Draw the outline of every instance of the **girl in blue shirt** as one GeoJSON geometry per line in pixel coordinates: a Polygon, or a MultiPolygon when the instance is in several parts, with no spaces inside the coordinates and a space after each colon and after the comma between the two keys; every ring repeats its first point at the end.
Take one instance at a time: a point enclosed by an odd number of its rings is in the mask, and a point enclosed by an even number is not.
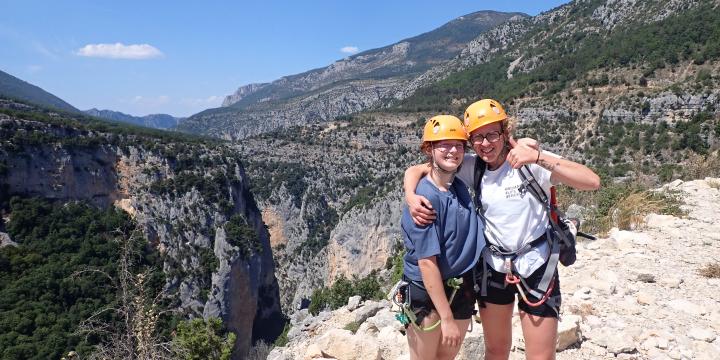
{"type": "Polygon", "coordinates": [[[410,310],[414,314],[415,324],[406,328],[411,359],[453,359],[458,353],[474,310],[474,297],[472,291],[472,270],[478,260],[485,242],[482,233],[482,226],[477,217],[466,184],[454,177],[463,160],[467,136],[464,126],[458,118],[448,115],[441,115],[431,118],[425,126],[421,149],[427,155],[432,171],[419,182],[417,193],[426,197],[432,204],[437,213],[436,219],[428,225],[416,225],[406,208],[403,213],[402,226],[405,246],[407,251],[404,260],[404,278],[409,284],[406,294],[409,298],[410,310]],[[458,283],[463,277],[468,278],[461,287],[458,283]]]}

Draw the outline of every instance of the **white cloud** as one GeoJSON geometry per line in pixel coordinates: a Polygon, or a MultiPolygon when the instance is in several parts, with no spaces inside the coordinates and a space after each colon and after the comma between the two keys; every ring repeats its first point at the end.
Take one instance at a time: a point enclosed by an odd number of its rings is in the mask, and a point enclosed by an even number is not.
{"type": "Polygon", "coordinates": [[[120,43],[113,44],[88,44],[78,50],[76,54],[80,56],[91,57],[95,57],[115,59],[132,59],[134,60],[155,58],[164,56],[162,52],[153,46],[146,44],[137,44],[127,45],[120,43]]]}
{"type": "Polygon", "coordinates": [[[354,54],[358,52],[359,51],[358,47],[354,46],[346,46],[342,48],[339,50],[343,53],[350,54],[354,54]]]}

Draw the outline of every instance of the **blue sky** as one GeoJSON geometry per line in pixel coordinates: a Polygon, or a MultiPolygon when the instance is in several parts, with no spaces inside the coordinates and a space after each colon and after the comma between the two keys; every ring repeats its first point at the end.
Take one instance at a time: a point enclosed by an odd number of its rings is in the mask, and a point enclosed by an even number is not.
{"type": "Polygon", "coordinates": [[[176,116],[188,116],[205,109],[219,106],[223,98],[242,85],[255,82],[268,82],[283,76],[325,66],[352,53],[347,50],[362,51],[384,46],[434,29],[455,18],[479,10],[515,11],[535,15],[569,1],[565,0],[472,1],[460,0],[382,0],[346,1],[338,0],[274,1],[146,1],[123,0],[66,1],[0,0],[0,70],[41,87],[82,110],[94,107],[120,111],[134,115],[166,113],[176,116]]]}

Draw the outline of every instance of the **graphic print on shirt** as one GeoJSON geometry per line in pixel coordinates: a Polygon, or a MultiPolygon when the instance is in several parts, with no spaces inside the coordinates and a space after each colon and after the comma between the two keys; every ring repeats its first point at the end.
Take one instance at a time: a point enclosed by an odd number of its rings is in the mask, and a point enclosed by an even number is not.
{"type": "Polygon", "coordinates": [[[518,184],[516,185],[511,185],[504,188],[505,198],[505,199],[509,200],[510,199],[515,199],[524,198],[525,194],[526,194],[527,190],[523,184],[518,184]]]}

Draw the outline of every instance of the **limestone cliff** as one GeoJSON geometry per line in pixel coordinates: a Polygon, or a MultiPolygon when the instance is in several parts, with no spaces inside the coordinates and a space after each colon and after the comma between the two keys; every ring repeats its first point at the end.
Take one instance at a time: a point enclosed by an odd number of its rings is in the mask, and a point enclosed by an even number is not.
{"type": "Polygon", "coordinates": [[[166,289],[177,301],[180,312],[190,317],[221,317],[229,329],[238,335],[236,355],[240,356],[247,350],[254,338],[271,339],[282,330],[283,323],[269,237],[248,185],[242,164],[234,153],[223,144],[114,127],[54,113],[2,99],[0,106],[0,159],[3,196],[40,197],[60,202],[84,200],[101,207],[118,206],[130,214],[162,257],[167,280],[166,289]],[[230,226],[246,228],[256,236],[240,239],[236,233],[228,234],[230,226]]]}

